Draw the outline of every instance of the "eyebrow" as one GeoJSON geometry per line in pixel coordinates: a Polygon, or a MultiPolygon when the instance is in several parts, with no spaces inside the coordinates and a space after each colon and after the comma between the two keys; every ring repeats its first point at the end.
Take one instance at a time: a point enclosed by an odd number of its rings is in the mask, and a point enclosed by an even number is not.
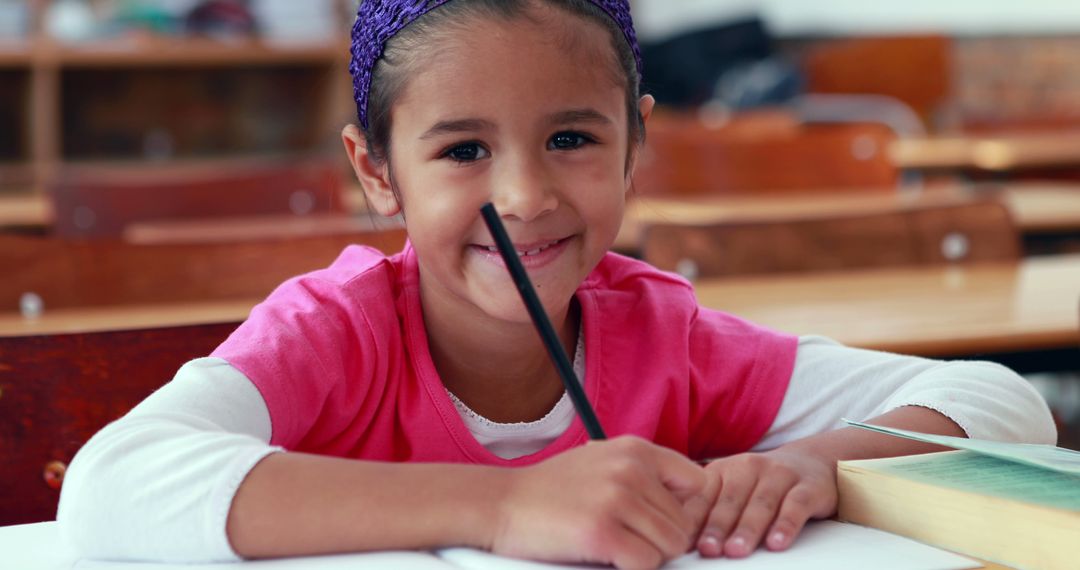
{"type": "Polygon", "coordinates": [[[587,123],[607,125],[614,122],[605,115],[591,108],[584,108],[558,112],[553,114],[548,117],[550,123],[560,125],[578,123],[587,123]]]}
{"type": "MultiPolygon", "coordinates": [[[[492,122],[484,119],[470,118],[438,122],[420,136],[421,141],[437,137],[441,135],[468,132],[475,132],[487,130],[496,130],[496,125],[492,122]]],[[[584,108],[557,112],[548,116],[547,121],[551,124],[562,125],[580,123],[588,123],[604,125],[613,124],[612,120],[600,112],[590,108],[584,108]]]]}
{"type": "Polygon", "coordinates": [[[440,121],[430,128],[419,137],[424,140],[446,134],[450,134],[466,132],[474,132],[486,130],[493,130],[497,127],[492,122],[482,119],[461,119],[457,120],[440,121]]]}

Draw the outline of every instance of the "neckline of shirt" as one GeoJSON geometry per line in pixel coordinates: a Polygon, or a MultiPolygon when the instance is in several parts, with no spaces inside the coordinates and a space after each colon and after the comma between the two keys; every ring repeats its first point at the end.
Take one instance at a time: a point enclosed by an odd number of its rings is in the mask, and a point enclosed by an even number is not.
{"type": "MultiPolygon", "coordinates": [[[[568,428],[569,422],[565,422],[568,407],[572,411],[572,404],[567,393],[564,389],[562,396],[554,406],[542,418],[529,422],[520,422],[502,423],[491,420],[476,412],[470,408],[448,389],[446,389],[447,394],[471,433],[475,435],[490,435],[494,433],[520,432],[524,431],[533,432],[544,431],[556,424],[566,423],[568,428]]],[[[584,339],[583,326],[579,324],[577,341],[574,354],[573,365],[574,372],[579,382],[584,383],[584,339]]],[[[568,414],[572,422],[573,413],[568,414]]]]}

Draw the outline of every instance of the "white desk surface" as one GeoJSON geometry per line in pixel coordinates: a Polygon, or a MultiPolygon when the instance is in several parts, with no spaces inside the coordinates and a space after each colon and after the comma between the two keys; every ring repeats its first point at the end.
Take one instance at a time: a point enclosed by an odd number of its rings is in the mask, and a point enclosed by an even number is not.
{"type": "Polygon", "coordinates": [[[55,522],[0,527],[0,568],[14,570],[66,570],[72,567],[77,560],[77,556],[64,548],[59,539],[55,522]]]}
{"type": "MultiPolygon", "coordinates": [[[[115,563],[79,560],[61,544],[56,523],[46,523],[0,527],[0,569],[9,570],[352,570],[565,570],[597,567],[553,565],[505,558],[470,549],[449,549],[439,553],[419,552],[384,552],[203,565],[176,565],[141,563],[115,563]]],[[[901,570],[961,570],[984,567],[977,562],[900,537],[872,529],[829,521],[819,521],[808,526],[791,549],[780,554],[761,550],[742,560],[720,559],[705,560],[689,554],[665,566],[673,569],[752,570],[829,570],[846,569],[901,570]]]]}

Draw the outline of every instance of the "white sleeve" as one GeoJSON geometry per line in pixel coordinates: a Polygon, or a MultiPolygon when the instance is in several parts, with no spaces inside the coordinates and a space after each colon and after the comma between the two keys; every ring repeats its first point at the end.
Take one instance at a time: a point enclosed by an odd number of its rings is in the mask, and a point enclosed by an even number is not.
{"type": "Polygon", "coordinates": [[[253,384],[239,371],[220,358],[200,358],[185,364],[171,381],[124,416],[101,430],[77,453],[68,469],[62,489],[57,517],[62,537],[86,558],[121,560],[148,560],[164,562],[200,562],[240,560],[229,544],[226,529],[227,516],[235,493],[251,468],[267,455],[281,449],[269,445],[271,424],[267,406],[253,384]]]}
{"type": "Polygon", "coordinates": [[[793,374],[778,414],[770,428],[753,450],[771,449],[795,440],[843,427],[842,419],[866,420],[903,406],[920,406],[936,410],[956,423],[972,438],[1011,442],[1056,443],[1057,434],[1048,406],[1031,384],[1005,366],[983,361],[944,361],[852,348],[820,336],[800,337],[793,374]]]}

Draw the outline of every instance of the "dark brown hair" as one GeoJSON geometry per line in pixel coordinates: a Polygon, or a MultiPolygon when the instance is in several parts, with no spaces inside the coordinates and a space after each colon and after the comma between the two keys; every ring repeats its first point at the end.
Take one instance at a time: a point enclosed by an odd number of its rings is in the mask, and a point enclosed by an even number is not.
{"type": "MultiPolygon", "coordinates": [[[[529,9],[539,1],[601,25],[607,32],[614,50],[613,75],[625,89],[629,130],[631,145],[644,141],[644,123],[639,111],[640,83],[635,56],[618,24],[603,11],[587,0],[455,0],[429,12],[410,24],[386,43],[383,54],[374,67],[367,105],[368,128],[363,131],[369,153],[375,163],[384,164],[390,162],[391,122],[391,110],[394,103],[400,96],[417,61],[421,61],[425,49],[430,49],[430,40],[443,30],[450,28],[466,29],[469,19],[478,17],[497,18],[507,21],[520,18],[529,18],[529,9]]],[[[629,148],[626,162],[629,167],[629,148]]]]}

